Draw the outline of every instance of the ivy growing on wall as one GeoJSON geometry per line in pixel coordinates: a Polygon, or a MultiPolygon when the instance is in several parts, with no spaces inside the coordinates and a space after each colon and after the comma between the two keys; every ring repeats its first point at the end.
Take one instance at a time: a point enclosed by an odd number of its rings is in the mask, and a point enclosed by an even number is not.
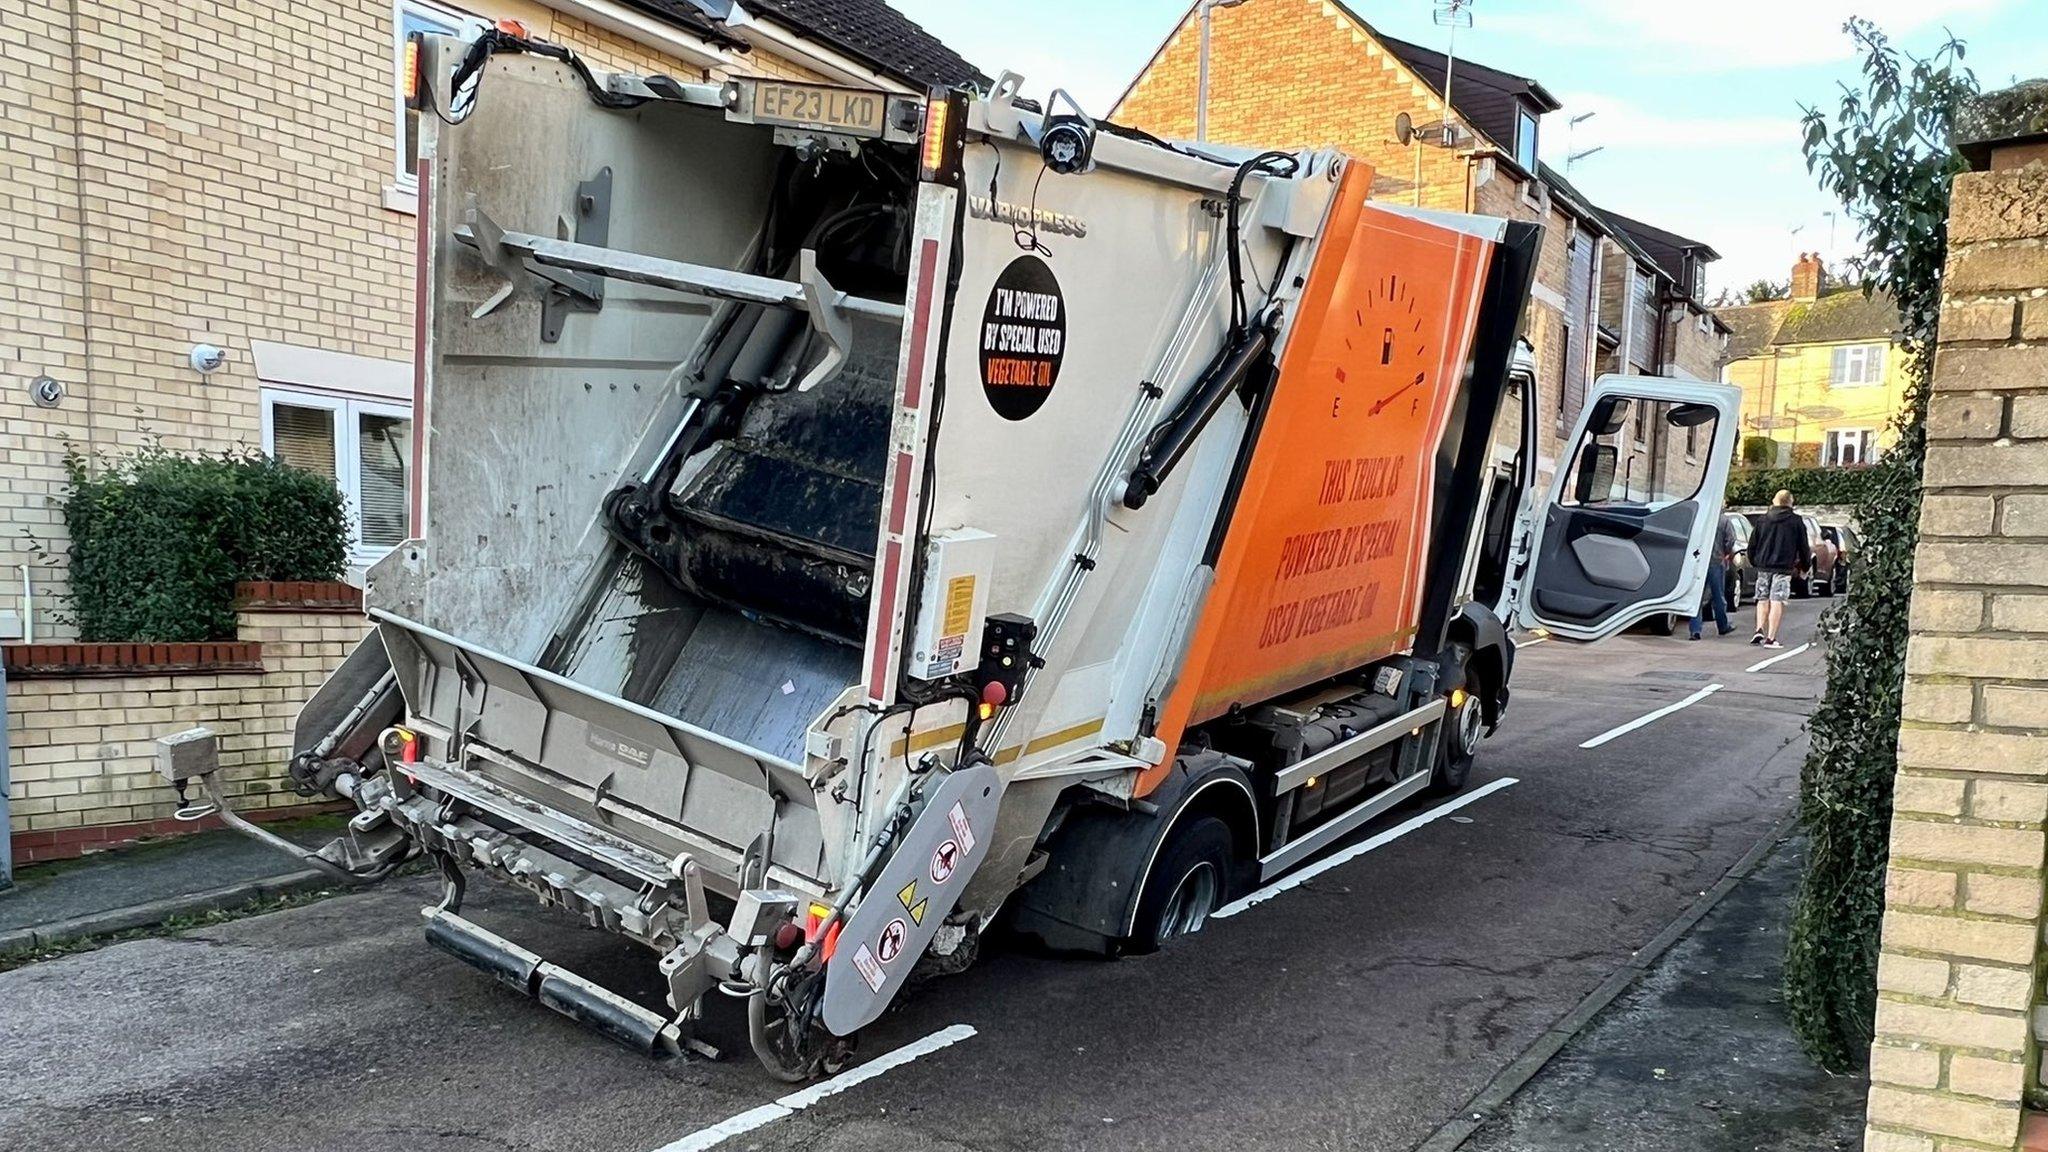
{"type": "Polygon", "coordinates": [[[63,507],[71,541],[69,552],[70,608],[82,640],[89,642],[191,642],[231,639],[235,634],[234,587],[239,580],[324,580],[337,578],[346,567],[349,529],[345,504],[331,477],[288,467],[252,449],[213,454],[179,454],[154,444],[117,460],[67,453],[68,486],[63,507]]]}
{"type": "Polygon", "coordinates": [[[1936,337],[1950,182],[1963,165],[1949,143],[1954,112],[1977,89],[1960,42],[1951,39],[1925,60],[1900,53],[1874,24],[1857,18],[1844,26],[1862,56],[1861,84],[1845,87],[1835,116],[1804,109],[1804,150],[1809,167],[1857,226],[1864,253],[1852,267],[1866,291],[1887,290],[1900,305],[1908,387],[1892,449],[1863,474],[1867,489],[1856,504],[1863,548],[1849,593],[1822,621],[1829,640],[1826,689],[1809,726],[1812,747],[1802,770],[1800,811],[1811,841],[1806,871],[1795,905],[1786,965],[1786,1005],[1808,1055],[1830,1070],[1847,1070],[1865,1060],[1873,1031],[1880,932],[1925,442],[1924,415],[1936,337]]]}

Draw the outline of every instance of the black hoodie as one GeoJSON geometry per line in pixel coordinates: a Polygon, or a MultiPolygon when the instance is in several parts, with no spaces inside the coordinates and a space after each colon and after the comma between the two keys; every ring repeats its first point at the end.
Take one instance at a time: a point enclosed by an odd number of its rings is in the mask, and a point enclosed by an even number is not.
{"type": "Polygon", "coordinates": [[[1756,528],[1749,545],[1749,556],[1752,567],[1759,571],[1786,572],[1811,566],[1814,558],[1803,521],[1793,509],[1788,507],[1772,507],[1756,528]]]}

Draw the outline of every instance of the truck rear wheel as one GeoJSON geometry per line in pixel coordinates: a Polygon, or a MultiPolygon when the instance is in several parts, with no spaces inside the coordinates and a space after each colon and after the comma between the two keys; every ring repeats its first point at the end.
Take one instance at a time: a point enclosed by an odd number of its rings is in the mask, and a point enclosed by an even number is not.
{"type": "Polygon", "coordinates": [[[1145,882],[1127,950],[1140,953],[1155,951],[1174,939],[1201,931],[1212,912],[1227,902],[1234,864],[1233,841],[1228,825],[1214,816],[1201,816],[1173,830],[1145,882]]]}

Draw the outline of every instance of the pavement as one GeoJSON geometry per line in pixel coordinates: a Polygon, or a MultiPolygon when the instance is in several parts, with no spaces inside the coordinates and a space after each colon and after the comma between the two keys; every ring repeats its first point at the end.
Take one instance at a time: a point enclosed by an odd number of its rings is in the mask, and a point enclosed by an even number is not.
{"type": "Polygon", "coordinates": [[[1781,987],[1788,922],[1785,912],[1799,883],[1806,847],[1801,836],[1779,842],[1754,874],[1734,889],[1636,985],[1564,1048],[1514,1100],[1464,1145],[1465,1152],[1643,1152],[1679,1148],[1694,1152],[1756,1152],[1794,1148],[1806,1152],[1851,1152],[1862,1147],[1865,1078],[1827,1074],[1805,1058],[1784,1018],[1781,987]]]}
{"type": "MultiPolygon", "coordinates": [[[[1667,972],[1643,953],[1784,824],[1796,797],[1802,724],[1820,688],[1820,650],[1761,653],[1738,635],[1695,643],[1676,637],[1625,636],[1588,649],[1551,641],[1522,649],[1507,722],[1482,748],[1464,806],[1423,823],[1433,804],[1403,808],[1360,833],[1380,846],[1150,957],[1093,963],[994,946],[968,973],[918,986],[861,1037],[860,1068],[821,1089],[794,1092],[769,1080],[746,1053],[740,1002],[715,999],[704,1033],[731,1057],[653,1062],[613,1047],[425,945],[418,916],[437,888],[422,876],[272,914],[50,960],[0,974],[0,1147],[193,1149],[591,1150],[802,1149],[812,1152],[980,1149],[1412,1149],[1432,1138],[1595,992],[1647,965],[1646,990],[1667,972]]],[[[661,1003],[652,957],[493,884],[474,884],[465,911],[490,928],[651,1005],[661,1003]]],[[[1550,1084],[1546,1070],[1498,1111],[1466,1147],[1535,1151],[1552,1145],[1478,1142],[1537,1138],[1521,1110],[1550,1084]]],[[[1823,604],[1799,602],[1789,612],[1788,643],[1804,643],[1823,604]]],[[[1641,1005],[1629,992],[1597,1018],[1602,1026],[1641,1005]]],[[[1595,1057],[1575,1039],[1550,1067],[1595,1057]]],[[[1705,925],[1669,954],[1674,964],[1711,931],[1705,925]]],[[[1692,1107],[1675,1099],[1626,1102],[1641,1110],[1692,1107]]],[[[1828,1147],[1787,1131],[1778,1147],[1828,1147]]]]}
{"type": "MultiPolygon", "coordinates": [[[[0,892],[0,954],[91,936],[152,926],[177,917],[239,906],[258,899],[332,885],[332,881],[237,832],[218,830],[131,845],[70,860],[19,868],[14,886],[0,892]]],[[[345,814],[296,819],[267,825],[272,831],[312,848],[333,838],[346,822],[345,814]]]]}

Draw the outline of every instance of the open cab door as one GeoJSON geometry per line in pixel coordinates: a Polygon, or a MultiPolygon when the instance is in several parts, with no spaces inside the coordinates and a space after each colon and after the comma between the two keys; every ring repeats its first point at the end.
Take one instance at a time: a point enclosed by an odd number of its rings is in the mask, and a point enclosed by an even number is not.
{"type": "Polygon", "coordinates": [[[1511,591],[1517,623],[1570,640],[1599,641],[1660,612],[1693,616],[1701,597],[1738,430],[1741,390],[1729,385],[1661,377],[1604,376],[1595,383],[1544,504],[1536,510],[1518,581],[1511,591]]]}

